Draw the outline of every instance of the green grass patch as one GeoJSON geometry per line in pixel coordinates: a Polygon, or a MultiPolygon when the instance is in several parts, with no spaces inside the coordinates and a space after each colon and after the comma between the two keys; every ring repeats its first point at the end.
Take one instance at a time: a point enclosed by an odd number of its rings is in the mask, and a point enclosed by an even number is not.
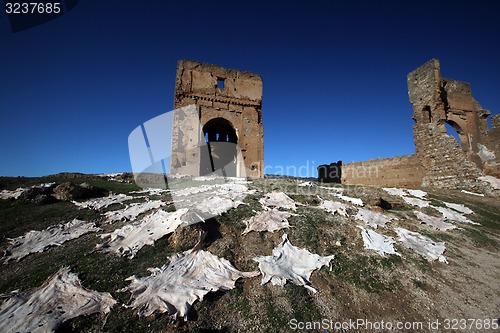
{"type": "Polygon", "coordinates": [[[456,238],[449,232],[451,231],[444,232],[446,231],[441,231],[428,230],[422,229],[419,233],[435,241],[437,241],[448,242],[453,240],[456,238]]]}
{"type": "Polygon", "coordinates": [[[405,250],[403,251],[397,251],[399,252],[404,256],[405,260],[406,261],[412,264],[424,273],[430,273],[433,271],[432,266],[432,264],[426,259],[420,255],[419,255],[415,253],[410,250],[405,250]]]}
{"type": "Polygon", "coordinates": [[[248,195],[243,199],[243,204],[234,209],[231,209],[222,215],[220,219],[221,223],[229,224],[236,227],[241,230],[245,225],[243,221],[252,217],[258,212],[263,210],[262,206],[259,202],[260,195],[248,195]]]}
{"type": "Polygon", "coordinates": [[[473,242],[475,246],[483,248],[488,248],[492,250],[497,251],[500,246],[500,242],[498,240],[497,236],[493,235],[489,232],[485,230],[478,229],[474,227],[463,227],[462,231],[461,229],[462,234],[469,238],[473,242]]]}
{"type": "Polygon", "coordinates": [[[298,216],[293,216],[288,219],[290,223],[293,227],[287,230],[291,243],[296,246],[304,248],[314,253],[317,253],[321,255],[330,255],[336,251],[335,243],[337,240],[341,241],[345,239],[335,228],[335,217],[321,209],[309,208],[299,208],[297,212],[298,216]],[[337,234],[338,238],[333,237],[337,234]]]}
{"type": "Polygon", "coordinates": [[[87,209],[79,210],[75,205],[69,202],[58,202],[51,204],[42,204],[30,202],[25,202],[17,200],[0,200],[0,210],[3,214],[0,214],[0,245],[5,245],[6,239],[20,236],[31,230],[42,230],[50,226],[70,221],[76,218],[87,221],[91,221],[100,219],[100,213],[87,209]]]}
{"type": "Polygon", "coordinates": [[[269,290],[265,289],[266,297],[261,297],[259,303],[264,311],[265,318],[260,318],[261,322],[265,325],[265,332],[281,332],[282,330],[287,324],[290,318],[290,314],[286,313],[279,305],[274,302],[269,290]]]}
{"type": "Polygon", "coordinates": [[[381,270],[388,272],[392,271],[393,267],[397,265],[401,262],[401,257],[393,255],[387,258],[381,258],[369,257],[358,254],[347,255],[343,253],[339,253],[332,262],[333,264],[332,273],[344,281],[358,288],[363,289],[369,292],[388,291],[394,291],[399,287],[399,282],[393,278],[384,276],[390,274],[382,274],[381,270]]]}
{"type": "Polygon", "coordinates": [[[290,319],[294,318],[299,322],[310,322],[319,320],[321,318],[321,314],[314,301],[309,291],[305,287],[287,283],[284,288],[287,297],[293,309],[293,317],[287,317],[286,321],[282,327],[288,327],[286,326],[290,319]]]}
{"type": "Polygon", "coordinates": [[[428,290],[428,286],[426,282],[416,279],[412,279],[412,282],[415,287],[422,290],[426,291],[428,290]]]}

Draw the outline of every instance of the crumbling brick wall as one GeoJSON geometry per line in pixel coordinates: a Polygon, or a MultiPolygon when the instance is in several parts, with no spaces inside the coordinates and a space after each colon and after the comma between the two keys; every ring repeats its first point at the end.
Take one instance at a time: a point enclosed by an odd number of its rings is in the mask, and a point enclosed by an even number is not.
{"type": "Polygon", "coordinates": [[[498,173],[498,142],[494,140],[498,135],[498,129],[488,130],[487,118],[490,114],[489,110],[484,110],[478,102],[472,97],[470,85],[467,83],[441,77],[439,60],[432,59],[407,75],[409,99],[413,107],[413,118],[415,122],[413,130],[417,156],[426,170],[422,185],[427,186],[436,186],[446,188],[474,188],[478,187],[477,178],[483,175],[483,171],[494,175],[498,173]],[[447,134],[445,123],[450,124],[458,133],[461,145],[452,137],[447,134]]]}
{"type": "Polygon", "coordinates": [[[416,148],[416,155],[349,163],[343,165],[342,183],[349,184],[414,187],[419,186],[434,186],[444,188],[466,188],[474,190],[483,188],[484,184],[476,180],[485,174],[500,177],[500,115],[491,116],[492,128],[488,129],[487,119],[491,115],[473,98],[469,83],[441,77],[440,66],[438,59],[432,59],[408,74],[407,78],[409,99],[413,107],[413,117],[415,121],[413,131],[416,148]],[[447,133],[445,123],[449,124],[457,131],[460,143],[447,133]]]}
{"type": "Polygon", "coordinates": [[[357,184],[383,186],[406,187],[419,187],[425,174],[425,170],[420,162],[419,158],[415,155],[398,157],[370,160],[362,162],[354,162],[343,165],[342,172],[342,184],[357,184]]]}
{"type": "Polygon", "coordinates": [[[483,167],[485,174],[494,176],[500,179],[500,113],[495,115],[491,116],[491,123],[492,125],[490,130],[484,131],[482,132],[483,136],[483,142],[484,146],[488,149],[490,153],[482,151],[485,149],[481,149],[479,152],[480,157],[485,160],[483,167]],[[494,154],[494,159],[492,155],[491,152],[494,154]]]}
{"type": "MultiPolygon", "coordinates": [[[[178,61],[176,80],[174,108],[176,109],[190,105],[195,105],[197,109],[197,115],[202,130],[211,121],[211,129],[215,127],[222,132],[217,134],[217,138],[210,137],[209,140],[219,141],[219,135],[227,136],[229,141],[237,143],[244,161],[237,164],[236,176],[245,175],[252,178],[262,178],[264,170],[264,145],[262,115],[262,79],[259,75],[243,71],[228,69],[219,66],[186,60],[178,61]]],[[[192,122],[186,122],[182,119],[174,119],[174,129],[180,133],[173,135],[171,166],[171,173],[185,173],[193,175],[199,175],[200,171],[198,167],[203,153],[183,148],[189,145],[189,140],[199,140],[193,133],[201,129],[186,129],[194,123],[192,122]],[[189,123],[188,127],[184,123],[189,123]]]]}

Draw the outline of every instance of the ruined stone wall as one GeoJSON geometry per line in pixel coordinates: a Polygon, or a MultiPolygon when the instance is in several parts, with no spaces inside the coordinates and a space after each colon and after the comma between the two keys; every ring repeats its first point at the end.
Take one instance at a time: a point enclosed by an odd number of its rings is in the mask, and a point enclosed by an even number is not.
{"type": "MultiPolygon", "coordinates": [[[[180,60],[177,69],[174,108],[179,108],[189,105],[195,105],[197,109],[199,120],[202,128],[212,120],[221,118],[227,120],[232,128],[226,130],[235,132],[237,144],[240,149],[243,161],[237,165],[239,175],[244,175],[248,177],[257,178],[263,177],[264,164],[264,156],[262,110],[262,80],[260,76],[252,73],[237,70],[233,70],[214,65],[185,60],[180,60]]],[[[173,151],[171,163],[171,172],[184,173],[186,164],[199,163],[200,156],[192,151],[190,156],[180,149],[176,152],[173,151]]],[[[197,175],[195,170],[189,170],[190,174],[197,175]]],[[[183,128],[179,119],[177,127],[183,128]]],[[[174,147],[183,145],[176,141],[174,147]]],[[[184,145],[188,145],[187,141],[184,145]]]]}
{"type": "Polygon", "coordinates": [[[410,101],[413,107],[413,118],[415,122],[413,130],[417,156],[426,170],[426,175],[422,181],[422,186],[436,186],[444,188],[478,188],[477,178],[483,175],[483,171],[492,174],[498,172],[498,158],[499,152],[495,137],[498,130],[487,130],[487,118],[490,114],[489,110],[484,110],[481,106],[473,97],[468,83],[441,77],[439,60],[432,59],[407,75],[408,90],[410,101]],[[451,125],[457,132],[460,140],[460,144],[452,137],[447,134],[445,123],[451,125]]]}
{"type": "Polygon", "coordinates": [[[500,179],[500,114],[491,116],[492,126],[490,130],[487,130],[487,124],[485,124],[485,130],[483,129],[484,138],[481,142],[483,146],[479,146],[479,150],[478,154],[481,159],[484,163],[483,166],[483,170],[485,174],[494,176],[500,179]]]}
{"type": "Polygon", "coordinates": [[[425,174],[425,170],[416,155],[406,155],[398,157],[370,160],[362,162],[354,162],[342,165],[342,184],[357,184],[383,186],[406,187],[419,187],[425,174]]]}
{"type": "Polygon", "coordinates": [[[342,165],[343,165],[342,161],[332,163],[328,164],[320,165],[317,167],[318,177],[318,182],[329,183],[341,183],[342,173],[342,165]]]}
{"type": "Polygon", "coordinates": [[[407,78],[409,98],[413,108],[413,118],[415,122],[413,129],[416,151],[414,155],[343,164],[341,183],[350,184],[407,187],[430,186],[445,188],[458,188],[483,191],[486,185],[477,179],[485,174],[500,177],[500,115],[491,116],[492,128],[488,129],[487,119],[491,115],[473,97],[469,83],[441,77],[440,66],[438,59],[432,59],[408,74],[407,78]],[[447,133],[445,123],[450,125],[457,131],[460,143],[447,133]]]}

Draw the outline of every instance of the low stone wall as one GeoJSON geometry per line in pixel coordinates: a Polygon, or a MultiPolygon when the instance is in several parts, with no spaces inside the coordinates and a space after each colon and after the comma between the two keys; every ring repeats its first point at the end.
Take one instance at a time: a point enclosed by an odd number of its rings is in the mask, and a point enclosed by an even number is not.
{"type": "Polygon", "coordinates": [[[420,187],[425,174],[425,170],[416,155],[406,155],[399,157],[370,160],[362,162],[354,162],[342,165],[342,184],[370,185],[404,187],[420,187]]]}

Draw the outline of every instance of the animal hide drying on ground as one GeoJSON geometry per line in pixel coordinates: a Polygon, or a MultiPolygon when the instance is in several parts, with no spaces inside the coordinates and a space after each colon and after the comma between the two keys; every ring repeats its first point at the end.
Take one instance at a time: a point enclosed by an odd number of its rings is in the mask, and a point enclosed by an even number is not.
{"type": "Polygon", "coordinates": [[[46,280],[40,287],[20,293],[14,294],[0,306],[0,332],[27,332],[36,333],[53,332],[63,322],[76,317],[99,312],[106,314],[116,302],[109,293],[101,293],[83,288],[76,274],[70,272],[68,267],[61,269],[55,274],[46,280]]]}
{"type": "Polygon", "coordinates": [[[261,283],[263,285],[270,281],[274,285],[284,286],[287,280],[294,284],[303,286],[313,292],[317,290],[310,285],[310,277],[313,271],[320,268],[325,265],[329,265],[330,261],[335,258],[333,255],[324,257],[311,253],[305,249],[302,249],[292,245],[288,239],[287,234],[283,234],[282,241],[273,251],[271,256],[260,256],[253,259],[259,263],[259,268],[263,276],[261,283]]]}

